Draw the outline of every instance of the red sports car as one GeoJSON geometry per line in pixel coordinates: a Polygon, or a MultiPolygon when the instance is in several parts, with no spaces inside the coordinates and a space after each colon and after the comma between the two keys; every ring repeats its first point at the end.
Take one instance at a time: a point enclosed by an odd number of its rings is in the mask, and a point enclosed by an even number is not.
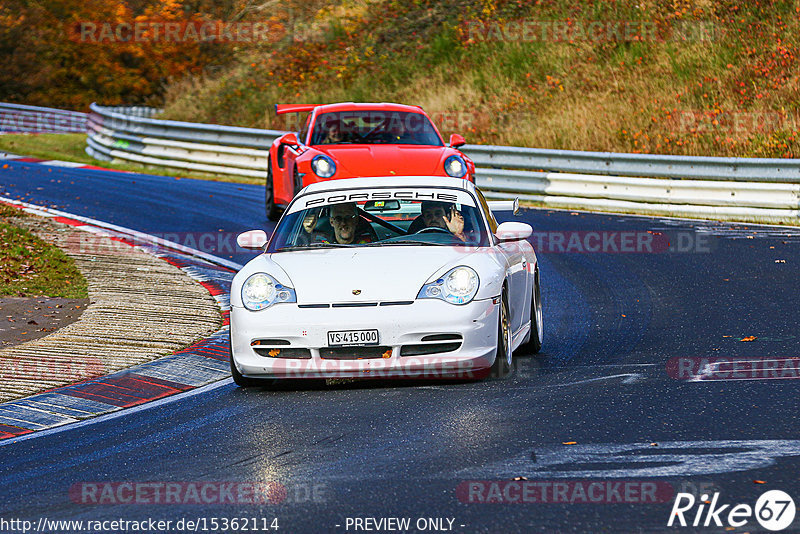
{"type": "Polygon", "coordinates": [[[420,107],[396,104],[337,103],[324,105],[276,105],[276,114],[310,112],[299,134],[288,133],[275,140],[270,149],[266,187],[266,215],[271,220],[277,220],[283,207],[287,206],[297,192],[306,185],[326,180],[357,177],[436,175],[464,178],[474,182],[475,164],[457,148],[465,144],[464,138],[458,134],[451,135],[448,147],[425,112],[420,107]]]}

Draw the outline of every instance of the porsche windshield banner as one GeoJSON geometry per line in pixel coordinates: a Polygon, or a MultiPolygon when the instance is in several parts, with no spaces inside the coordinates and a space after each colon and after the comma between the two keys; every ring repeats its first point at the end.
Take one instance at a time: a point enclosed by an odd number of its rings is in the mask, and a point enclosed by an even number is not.
{"type": "Polygon", "coordinates": [[[447,202],[476,207],[476,201],[470,194],[463,190],[447,188],[388,188],[358,189],[338,191],[329,191],[313,194],[304,195],[296,200],[289,209],[289,214],[305,209],[349,202],[361,203],[373,200],[378,201],[384,200],[427,201],[433,200],[443,202],[447,202]]]}

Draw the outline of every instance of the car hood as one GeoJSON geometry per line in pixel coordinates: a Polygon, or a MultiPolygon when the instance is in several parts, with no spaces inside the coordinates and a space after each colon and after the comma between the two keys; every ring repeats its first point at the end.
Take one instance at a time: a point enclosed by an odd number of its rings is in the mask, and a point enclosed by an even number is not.
{"type": "Polygon", "coordinates": [[[351,303],[385,301],[413,301],[421,288],[434,274],[444,274],[439,271],[470,255],[468,251],[457,247],[441,246],[398,246],[393,246],[323,249],[311,251],[278,253],[270,255],[270,260],[279,266],[288,275],[296,292],[298,304],[351,303]]]}
{"type": "Polygon", "coordinates": [[[355,176],[410,175],[444,174],[442,159],[447,147],[424,146],[418,145],[339,145],[327,147],[314,147],[333,158],[342,169],[355,176]]]}

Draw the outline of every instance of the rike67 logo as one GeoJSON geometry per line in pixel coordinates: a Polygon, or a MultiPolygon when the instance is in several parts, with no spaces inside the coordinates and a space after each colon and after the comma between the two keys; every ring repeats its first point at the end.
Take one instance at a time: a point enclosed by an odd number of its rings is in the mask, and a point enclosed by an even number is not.
{"type": "Polygon", "coordinates": [[[732,527],[741,527],[747,524],[754,516],[758,523],[764,528],[771,531],[780,531],[789,527],[795,518],[796,508],[793,499],[786,493],[780,490],[770,490],[760,496],[753,507],[748,504],[720,504],[720,492],[714,493],[710,502],[707,494],[701,495],[698,502],[691,493],[678,493],[671,511],[667,526],[681,526],[706,527],[713,526],[722,527],[725,520],[725,526],[732,527]]]}

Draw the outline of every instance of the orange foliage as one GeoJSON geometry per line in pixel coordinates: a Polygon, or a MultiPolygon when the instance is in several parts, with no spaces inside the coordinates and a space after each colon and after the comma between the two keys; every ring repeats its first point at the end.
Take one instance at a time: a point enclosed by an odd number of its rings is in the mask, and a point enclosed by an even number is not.
{"type": "Polygon", "coordinates": [[[199,73],[209,64],[223,62],[231,56],[232,44],[191,39],[155,40],[146,31],[136,40],[107,39],[97,43],[101,31],[90,32],[89,27],[110,28],[112,32],[137,22],[204,21],[224,20],[242,8],[232,1],[217,3],[213,2],[174,0],[144,0],[125,2],[118,0],[61,0],[57,2],[28,2],[24,0],[11,0],[0,5],[0,57],[4,58],[0,84],[0,100],[84,110],[94,101],[105,104],[157,104],[166,83],[173,79],[199,73]]]}

